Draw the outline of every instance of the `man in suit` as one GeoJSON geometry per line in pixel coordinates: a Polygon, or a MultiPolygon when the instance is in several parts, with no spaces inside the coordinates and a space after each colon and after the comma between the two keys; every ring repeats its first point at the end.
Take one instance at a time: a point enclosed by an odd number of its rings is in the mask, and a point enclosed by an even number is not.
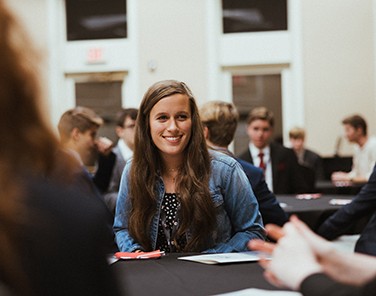
{"type": "MultiPolygon", "coordinates": [[[[228,149],[229,144],[232,142],[237,126],[239,115],[234,105],[226,102],[218,101],[210,101],[202,106],[200,109],[200,117],[204,127],[204,133],[209,147],[229,155],[235,157],[228,149]]],[[[250,182],[255,195],[259,204],[259,208],[264,224],[272,223],[282,226],[288,219],[287,215],[280,206],[274,194],[269,189],[265,181],[263,171],[250,163],[240,159],[237,159],[242,166],[250,182]]]]}
{"type": "Polygon", "coordinates": [[[90,108],[78,106],[63,113],[58,124],[58,129],[62,146],[65,151],[77,165],[77,171],[74,175],[75,179],[73,181],[74,184],[84,196],[91,199],[96,202],[99,206],[103,208],[106,215],[107,228],[113,238],[109,245],[109,253],[117,250],[112,228],[113,222],[113,215],[108,209],[99,190],[95,183],[92,175],[87,169],[87,165],[93,163],[97,157],[98,149],[103,153],[108,153],[111,151],[112,141],[102,141],[100,144],[96,138],[98,130],[104,121],[90,108]]]}
{"type": "MultiPolygon", "coordinates": [[[[66,111],[61,117],[58,124],[58,129],[62,146],[69,155],[74,158],[82,169],[80,176],[84,182],[82,182],[82,186],[89,192],[103,200],[99,192],[103,188],[108,186],[109,178],[105,176],[109,174],[109,168],[112,168],[111,163],[102,161],[100,166],[99,175],[93,176],[89,172],[87,168],[92,165],[97,161],[98,155],[109,155],[112,147],[112,142],[109,140],[97,139],[97,133],[103,122],[102,118],[97,115],[92,109],[86,107],[79,106],[66,111]]],[[[114,157],[110,159],[113,164],[114,161],[114,157]]]]}
{"type": "Polygon", "coordinates": [[[116,204],[120,183],[122,173],[127,160],[133,156],[135,130],[135,126],[138,110],[134,108],[128,108],[120,110],[117,116],[116,123],[116,127],[115,131],[119,139],[116,146],[111,150],[116,157],[114,165],[111,172],[111,176],[108,188],[104,195],[105,201],[111,212],[115,213],[116,204]]]}
{"type": "Polygon", "coordinates": [[[295,153],[291,149],[287,148],[276,142],[271,141],[272,139],[274,123],[274,116],[271,111],[264,107],[257,107],[250,111],[247,121],[247,133],[250,139],[249,148],[238,157],[264,169],[266,182],[271,190],[276,194],[288,194],[307,193],[309,189],[301,173],[295,153]]]}
{"type": "Polygon", "coordinates": [[[371,217],[366,226],[363,230],[360,237],[355,246],[355,251],[376,256],[376,165],[375,165],[372,173],[367,183],[363,186],[361,190],[355,197],[350,204],[345,205],[328,218],[319,228],[317,232],[320,235],[329,240],[335,239],[346,232],[347,229],[358,220],[371,214],[371,217]]]}

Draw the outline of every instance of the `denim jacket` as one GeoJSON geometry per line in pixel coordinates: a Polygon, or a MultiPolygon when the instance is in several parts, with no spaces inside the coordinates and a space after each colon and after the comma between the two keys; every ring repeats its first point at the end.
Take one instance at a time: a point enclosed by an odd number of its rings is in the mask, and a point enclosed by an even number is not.
{"type": "MultiPolygon", "coordinates": [[[[210,192],[216,209],[217,219],[217,228],[212,237],[212,247],[204,252],[210,253],[247,251],[247,245],[248,241],[255,238],[264,239],[265,233],[261,216],[259,210],[257,201],[249,182],[239,163],[231,157],[215,151],[210,151],[211,157],[211,175],[209,183],[210,192]]],[[[129,190],[128,185],[128,177],[131,164],[131,160],[129,160],[124,169],[117,203],[114,224],[114,230],[116,234],[116,240],[120,251],[126,251],[130,252],[142,248],[130,235],[128,231],[128,212],[131,205],[127,199],[129,190]]],[[[161,210],[161,206],[165,190],[162,178],[159,178],[156,188],[157,200],[157,210],[152,222],[150,233],[153,250],[156,246],[159,220],[161,210]]]]}

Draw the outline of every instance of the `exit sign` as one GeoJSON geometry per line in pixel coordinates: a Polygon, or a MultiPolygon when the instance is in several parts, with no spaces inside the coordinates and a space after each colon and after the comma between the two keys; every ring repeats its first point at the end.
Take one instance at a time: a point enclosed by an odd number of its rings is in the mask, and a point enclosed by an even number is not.
{"type": "Polygon", "coordinates": [[[101,64],[105,63],[104,57],[104,53],[103,48],[97,47],[93,48],[89,48],[87,52],[87,59],[86,57],[87,64],[101,64]]]}

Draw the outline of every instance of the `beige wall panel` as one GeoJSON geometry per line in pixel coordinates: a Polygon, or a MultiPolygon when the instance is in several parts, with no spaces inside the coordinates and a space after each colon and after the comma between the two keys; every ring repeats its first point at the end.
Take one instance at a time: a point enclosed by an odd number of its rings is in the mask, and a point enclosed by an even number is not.
{"type": "Polygon", "coordinates": [[[205,8],[205,1],[199,0],[155,0],[151,1],[147,0],[138,1],[139,15],[138,13],[139,27],[139,42],[138,46],[140,53],[140,65],[141,89],[143,94],[153,82],[165,79],[175,79],[184,81],[190,86],[193,92],[199,100],[207,95],[206,84],[206,71],[205,8]],[[154,65],[156,67],[153,71],[151,68],[154,65]]]}
{"type": "MultiPolygon", "coordinates": [[[[372,1],[340,0],[320,0],[316,1],[304,0],[302,7],[303,37],[303,67],[306,128],[308,132],[308,145],[314,149],[325,155],[333,155],[336,139],[343,131],[341,123],[343,117],[356,112],[364,115],[369,124],[371,134],[376,131],[374,88],[375,87],[373,42],[374,36],[372,14],[372,1]]],[[[348,145],[342,149],[344,154],[353,153],[348,145]]]]}

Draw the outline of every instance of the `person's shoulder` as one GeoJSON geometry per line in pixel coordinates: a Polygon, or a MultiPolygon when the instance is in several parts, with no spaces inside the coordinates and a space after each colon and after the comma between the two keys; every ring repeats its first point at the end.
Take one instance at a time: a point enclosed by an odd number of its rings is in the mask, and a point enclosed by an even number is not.
{"type": "Polygon", "coordinates": [[[240,158],[236,158],[236,159],[241,165],[246,172],[250,172],[256,174],[263,174],[263,172],[261,168],[257,167],[251,163],[244,160],[240,158]]]}
{"type": "Polygon", "coordinates": [[[236,159],[226,154],[210,149],[209,152],[211,159],[212,166],[219,165],[225,166],[229,166],[231,167],[236,165],[239,164],[236,159]]]}
{"type": "Polygon", "coordinates": [[[250,151],[248,147],[247,149],[243,151],[239,154],[236,156],[242,159],[249,158],[250,156],[250,151]]]}
{"type": "Polygon", "coordinates": [[[23,183],[27,191],[26,195],[27,203],[33,207],[37,208],[55,215],[56,219],[61,214],[69,214],[70,218],[79,220],[95,218],[96,216],[101,215],[106,216],[102,206],[96,202],[96,199],[88,198],[79,188],[72,184],[69,185],[54,181],[47,178],[37,177],[32,176],[28,178],[29,179],[23,183]]]}
{"type": "Polygon", "coordinates": [[[277,153],[289,155],[294,153],[293,149],[287,147],[277,142],[274,141],[269,144],[269,146],[272,154],[273,153],[277,153]]]}
{"type": "Polygon", "coordinates": [[[269,144],[270,149],[274,149],[283,150],[288,149],[288,148],[284,146],[280,143],[276,141],[271,141],[269,144]]]}
{"type": "Polygon", "coordinates": [[[26,206],[27,212],[30,217],[36,216],[39,219],[33,219],[34,222],[28,225],[27,231],[39,235],[52,244],[57,244],[64,238],[69,240],[74,239],[73,246],[88,244],[95,248],[103,248],[107,250],[111,244],[110,239],[110,234],[107,226],[109,222],[109,217],[106,205],[96,198],[90,198],[84,192],[73,185],[65,185],[42,177],[38,178],[31,177],[27,180],[22,187],[24,189],[23,200],[26,206]],[[34,220],[41,221],[46,225],[50,225],[47,229],[34,220]]]}
{"type": "Polygon", "coordinates": [[[305,149],[305,154],[306,154],[313,158],[321,158],[320,155],[312,150],[308,149],[305,149]]]}

